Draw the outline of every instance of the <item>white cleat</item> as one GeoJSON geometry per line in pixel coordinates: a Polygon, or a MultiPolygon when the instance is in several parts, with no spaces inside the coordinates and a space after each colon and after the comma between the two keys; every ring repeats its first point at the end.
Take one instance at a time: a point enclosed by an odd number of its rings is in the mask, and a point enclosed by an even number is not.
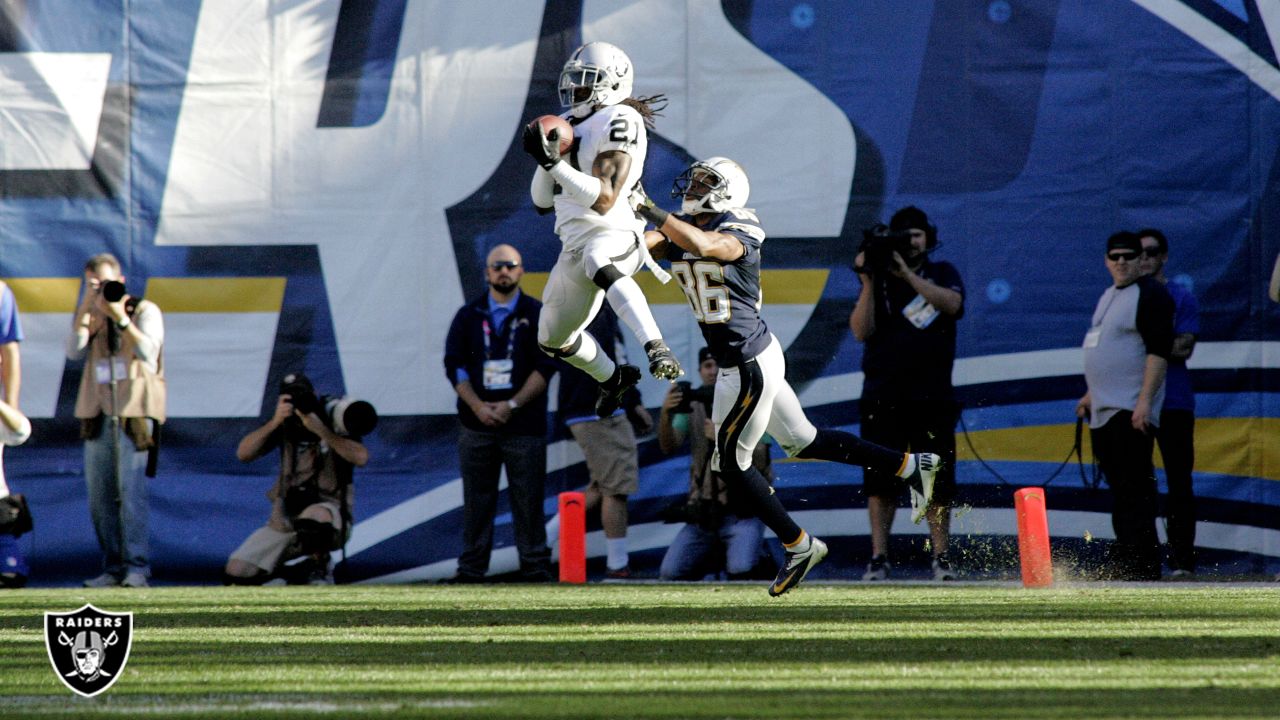
{"type": "Polygon", "coordinates": [[[916,461],[916,470],[906,479],[911,489],[912,522],[918,524],[924,516],[933,496],[934,486],[937,472],[941,469],[942,463],[940,456],[930,453],[920,453],[915,455],[916,461]]]}

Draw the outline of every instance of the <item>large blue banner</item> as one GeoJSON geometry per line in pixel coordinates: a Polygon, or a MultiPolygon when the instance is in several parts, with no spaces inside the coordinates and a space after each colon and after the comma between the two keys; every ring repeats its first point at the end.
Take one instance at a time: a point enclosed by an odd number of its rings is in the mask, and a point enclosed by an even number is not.
{"type": "MultiPolygon", "coordinates": [[[[909,203],[925,208],[940,230],[937,257],[958,267],[968,291],[954,378],[962,400],[960,497],[952,533],[976,570],[1014,567],[1012,489],[1048,481],[1073,446],[1075,400],[1084,392],[1080,343],[1108,277],[1102,263],[1103,240],[1118,228],[1161,227],[1171,240],[1170,276],[1200,299],[1202,332],[1190,365],[1198,393],[1196,486],[1200,545],[1222,573],[1280,570],[1280,306],[1267,304],[1266,284],[1280,241],[1280,12],[1261,0],[981,0],[950,2],[729,0],[706,2],[367,0],[45,1],[0,10],[0,273],[17,295],[24,325],[22,406],[37,426],[32,441],[4,455],[10,486],[29,496],[37,530],[21,539],[38,584],[64,584],[99,572],[72,410],[80,369],[62,350],[86,257],[107,250],[121,258],[129,286],[165,310],[169,413],[158,477],[151,481],[154,573],[158,582],[214,582],[229,552],[266,519],[275,458],[239,465],[235,445],[273,409],[280,376],[303,369],[323,391],[369,399],[382,415],[367,468],[357,473],[356,524],[343,572],[351,580],[406,582],[451,576],[461,540],[454,393],[442,371],[443,338],[456,308],[482,291],[482,263],[489,247],[509,241],[524,253],[527,290],[537,295],[560,249],[549,219],[536,216],[527,193],[532,164],[517,146],[522,123],[558,108],[555,86],[562,62],[582,42],[603,39],[623,47],[636,65],[635,93],[671,99],[651,137],[645,187],[663,204],[668,183],[693,158],[727,154],[751,173],[752,201],[765,226],[765,317],[787,351],[789,376],[816,423],[856,430],[862,349],[847,328],[859,282],[849,267],[864,229],[909,203]]],[[[826,576],[850,576],[865,559],[867,523],[859,469],[777,459],[778,489],[803,525],[840,543],[826,576]]],[[[686,490],[687,460],[664,457],[643,438],[641,491],[631,499],[631,546],[640,564],[654,561],[676,532],[659,515],[686,490]]],[[[1064,548],[1112,538],[1108,495],[1071,464],[1049,482],[1050,531],[1064,548]]],[[[701,339],[679,290],[644,281],[658,321],[679,356],[691,365],[701,339]]],[[[580,452],[562,426],[548,437],[551,530],[555,493],[585,484],[580,452]]],[[[493,572],[516,569],[508,514],[501,516],[493,572]]],[[[925,531],[900,519],[895,529],[919,552],[925,531]]],[[[641,389],[650,408],[661,403],[665,387],[647,379],[641,389]]],[[[589,537],[588,552],[598,560],[605,547],[597,527],[589,537]]]]}

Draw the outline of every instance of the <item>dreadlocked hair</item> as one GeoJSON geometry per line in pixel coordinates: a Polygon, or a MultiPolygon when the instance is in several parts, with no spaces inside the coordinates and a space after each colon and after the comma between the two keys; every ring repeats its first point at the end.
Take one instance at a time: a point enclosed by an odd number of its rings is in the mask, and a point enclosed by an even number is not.
{"type": "Polygon", "coordinates": [[[665,109],[669,102],[664,93],[655,95],[623,99],[621,103],[634,109],[641,115],[647,129],[651,130],[655,128],[654,118],[661,116],[661,111],[665,109]]]}

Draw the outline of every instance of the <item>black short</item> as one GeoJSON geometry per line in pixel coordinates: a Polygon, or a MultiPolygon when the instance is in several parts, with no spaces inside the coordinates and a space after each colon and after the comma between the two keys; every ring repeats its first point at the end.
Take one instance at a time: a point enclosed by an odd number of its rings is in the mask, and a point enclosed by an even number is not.
{"type": "MultiPolygon", "coordinates": [[[[955,427],[959,416],[958,406],[953,400],[900,402],[880,400],[869,400],[864,398],[860,404],[862,418],[861,435],[863,439],[896,450],[907,452],[932,452],[942,457],[944,467],[936,476],[933,499],[935,504],[952,506],[956,495],[955,461],[956,457],[955,427]]],[[[890,473],[868,469],[864,472],[864,496],[897,496],[905,492],[905,485],[890,473]]]]}

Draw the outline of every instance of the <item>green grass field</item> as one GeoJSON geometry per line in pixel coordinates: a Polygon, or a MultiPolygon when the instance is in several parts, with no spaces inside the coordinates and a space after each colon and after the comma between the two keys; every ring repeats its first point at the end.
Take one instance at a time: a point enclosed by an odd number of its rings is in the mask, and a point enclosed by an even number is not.
{"type": "Polygon", "coordinates": [[[0,717],[129,717],[788,718],[1239,718],[1280,716],[1280,590],[1264,585],[1081,585],[1036,591],[995,583],[976,585],[805,585],[780,599],[767,598],[764,585],[419,586],[225,589],[208,587],[135,590],[24,590],[0,594],[0,717]],[[124,676],[105,694],[89,699],[72,695],[53,674],[43,642],[43,611],[74,611],[87,601],[106,611],[134,611],[135,638],[124,676]]]}

